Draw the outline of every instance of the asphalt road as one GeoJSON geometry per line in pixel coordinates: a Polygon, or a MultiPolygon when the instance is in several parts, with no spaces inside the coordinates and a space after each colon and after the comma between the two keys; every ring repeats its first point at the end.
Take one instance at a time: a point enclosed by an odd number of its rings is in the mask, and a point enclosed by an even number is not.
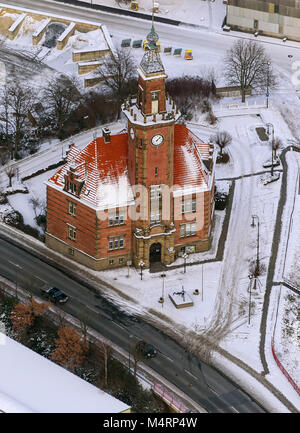
{"type": "Polygon", "coordinates": [[[94,290],[79,283],[62,272],[3,239],[0,234],[0,274],[26,288],[32,290],[32,294],[40,294],[40,289],[45,283],[58,287],[71,297],[61,308],[81,320],[86,322],[89,327],[94,329],[124,349],[128,351],[130,345],[142,339],[154,345],[158,351],[158,357],[145,361],[150,367],[176,386],[209,412],[214,413],[228,413],[232,412],[249,413],[265,412],[262,408],[240,389],[216,370],[188,353],[173,340],[157,329],[138,318],[121,311],[94,290]]]}

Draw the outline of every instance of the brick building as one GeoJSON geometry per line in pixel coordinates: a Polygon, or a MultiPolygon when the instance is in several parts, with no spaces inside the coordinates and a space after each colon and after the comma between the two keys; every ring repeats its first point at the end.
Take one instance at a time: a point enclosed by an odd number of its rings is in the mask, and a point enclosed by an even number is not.
{"type": "Polygon", "coordinates": [[[47,182],[47,222],[46,245],[91,268],[98,270],[125,265],[129,260],[137,267],[143,261],[145,268],[154,262],[169,264],[184,252],[200,252],[209,249],[212,219],[214,210],[214,173],[216,154],[213,145],[205,143],[178,121],[180,114],[173,101],[166,95],[165,88],[166,75],[160,56],[156,51],[157,35],[153,27],[147,38],[150,43],[138,69],[139,76],[137,98],[128,100],[123,105],[123,112],[127,119],[127,129],[116,135],[111,135],[109,130],[103,129],[103,136],[96,138],[82,150],[71,145],[65,163],[47,182]]]}
{"type": "Polygon", "coordinates": [[[255,33],[256,32],[263,35],[275,37],[286,38],[300,42],[300,0],[228,0],[227,5],[227,24],[234,30],[238,30],[255,33]]]}

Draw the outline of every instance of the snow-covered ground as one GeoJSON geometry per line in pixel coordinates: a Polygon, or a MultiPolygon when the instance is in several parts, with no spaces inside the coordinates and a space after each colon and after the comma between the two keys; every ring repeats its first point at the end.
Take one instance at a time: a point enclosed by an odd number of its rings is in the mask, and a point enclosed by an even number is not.
{"type": "MultiPolygon", "coordinates": [[[[216,126],[203,125],[200,113],[196,113],[189,127],[205,141],[218,130],[226,130],[234,137],[229,149],[230,164],[217,166],[216,179],[235,179],[234,197],[223,263],[214,261],[188,267],[185,274],[182,268],[169,270],[165,279],[164,304],[157,302],[162,295],[163,283],[161,276],[144,271],[142,281],[138,271],[131,269],[127,278],[127,268],[93,273],[118,288],[118,296],[113,292],[106,294],[125,309],[151,318],[182,332],[196,331],[214,339],[227,351],[243,361],[258,373],[262,371],[259,349],[261,316],[276,215],[282,179],[266,186],[262,185],[262,174],[251,175],[265,170],[261,165],[272,156],[269,143],[260,141],[255,129],[270,121],[274,126],[275,136],[281,138],[285,147],[300,136],[299,120],[300,114],[300,101],[291,82],[291,65],[287,59],[288,52],[298,55],[299,43],[284,47],[270,38],[265,38],[267,50],[275,63],[275,69],[279,76],[279,86],[271,93],[269,110],[265,108],[265,98],[255,95],[247,99],[247,104],[242,104],[238,98],[226,98],[212,107],[218,118],[216,126]],[[256,258],[257,227],[251,227],[251,215],[258,215],[260,223],[260,259],[266,268],[259,280],[261,284],[251,290],[252,303],[251,317],[249,326],[249,266],[256,258]],[[193,300],[193,307],[177,310],[168,298],[168,294],[181,290],[182,285],[193,300]],[[197,297],[193,292],[197,287],[200,293],[197,297]],[[202,271],[203,275],[203,302],[202,297],[202,271]],[[128,301],[128,296],[135,301],[128,301]]],[[[211,67],[222,72],[222,59],[226,50],[234,40],[232,35],[213,34],[214,26],[209,25],[209,33],[196,33],[195,29],[185,30],[182,38],[181,29],[162,27],[162,45],[176,47],[179,41],[183,50],[193,48],[194,60],[189,62],[180,57],[161,55],[167,73],[172,77],[186,73],[193,75],[208,73],[211,67]],[[207,38],[207,44],[199,43],[200,38],[207,38]]],[[[278,250],[278,259],[276,264],[275,281],[282,281],[284,276],[299,283],[299,209],[299,196],[295,196],[299,166],[299,154],[288,152],[286,157],[288,166],[287,200],[283,215],[281,240],[278,250]]],[[[207,1],[185,0],[181,10],[177,3],[161,0],[161,12],[172,18],[204,26],[210,15],[209,9],[221,11],[224,6],[221,0],[211,3],[207,1]]],[[[267,329],[266,342],[266,351],[270,372],[266,377],[300,410],[300,399],[280,371],[272,358],[270,344],[274,324],[270,321],[267,329]]],[[[46,144],[43,151],[18,163],[23,176],[58,161],[73,139],[61,144],[55,143],[48,152],[46,144]]],[[[32,220],[33,214],[27,201],[31,193],[44,197],[45,191],[42,182],[51,172],[26,181],[30,191],[29,195],[10,196],[9,200],[12,205],[26,215],[26,221],[32,220]]],[[[212,247],[209,252],[190,256],[187,261],[200,261],[214,258],[225,212],[216,212],[216,221],[212,247]]],[[[299,348],[291,351],[288,340],[280,354],[282,363],[288,366],[295,380],[299,380],[296,370],[299,365],[299,348]]],[[[145,38],[148,28],[144,24],[142,29],[133,33],[130,25],[114,32],[113,40],[118,47],[124,38],[145,38]]],[[[281,344],[286,301],[281,301],[276,331],[276,347],[281,344]]],[[[73,141],[82,148],[91,140],[93,131],[78,135],[73,141]]],[[[47,61],[57,62],[55,67],[71,74],[71,67],[53,55],[47,61]]],[[[270,301],[271,317],[277,307],[276,289],[273,290],[270,301]]],[[[152,4],[146,0],[140,3],[142,12],[148,12],[152,4]]],[[[142,59],[143,49],[135,49],[134,54],[138,63],[142,59]]],[[[4,186],[8,183],[6,175],[0,172],[0,185],[4,186]]],[[[111,128],[114,134],[126,125],[122,122],[111,128]]],[[[112,0],[102,0],[101,4],[116,6],[116,2],[112,0]]],[[[78,43],[76,34],[68,44],[78,43]]],[[[222,17],[216,12],[216,22],[222,17]]],[[[176,265],[182,263],[182,259],[178,259],[176,265]]]]}
{"type": "MultiPolygon", "coordinates": [[[[226,12],[226,6],[224,5],[222,0],[216,0],[214,3],[209,0],[161,0],[158,2],[159,6],[158,12],[154,15],[176,20],[186,23],[206,27],[215,27],[220,28],[223,22],[226,12]]],[[[114,0],[93,0],[93,4],[96,4],[125,9],[129,9],[129,5],[126,5],[120,1],[114,0]]],[[[138,12],[145,14],[152,14],[152,10],[153,0],[138,0],[139,8],[138,12]]],[[[88,4],[90,0],[85,0],[88,4]]]]}

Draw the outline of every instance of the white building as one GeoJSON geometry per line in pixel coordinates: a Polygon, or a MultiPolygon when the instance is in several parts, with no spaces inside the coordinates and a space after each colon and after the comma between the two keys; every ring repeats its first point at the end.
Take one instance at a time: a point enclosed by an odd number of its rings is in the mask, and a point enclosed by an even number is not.
{"type": "Polygon", "coordinates": [[[130,412],[129,406],[120,401],[61,367],[17,342],[0,333],[0,412],[11,413],[113,413],[130,412]]]}

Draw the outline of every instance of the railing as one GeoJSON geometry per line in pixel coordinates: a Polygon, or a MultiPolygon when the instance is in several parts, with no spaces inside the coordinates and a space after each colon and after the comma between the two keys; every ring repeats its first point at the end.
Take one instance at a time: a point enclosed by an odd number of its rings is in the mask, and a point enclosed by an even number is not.
{"type": "Polygon", "coordinates": [[[161,398],[172,408],[177,412],[180,413],[184,413],[188,412],[188,408],[185,406],[180,402],[174,398],[174,396],[169,393],[160,385],[156,383],[155,383],[152,388],[153,392],[159,396],[161,398]]]}
{"type": "Polygon", "coordinates": [[[300,397],[300,389],[299,387],[291,377],[279,360],[275,352],[274,345],[274,340],[272,337],[271,348],[273,357],[276,363],[281,371],[299,395],[300,397]]]}

